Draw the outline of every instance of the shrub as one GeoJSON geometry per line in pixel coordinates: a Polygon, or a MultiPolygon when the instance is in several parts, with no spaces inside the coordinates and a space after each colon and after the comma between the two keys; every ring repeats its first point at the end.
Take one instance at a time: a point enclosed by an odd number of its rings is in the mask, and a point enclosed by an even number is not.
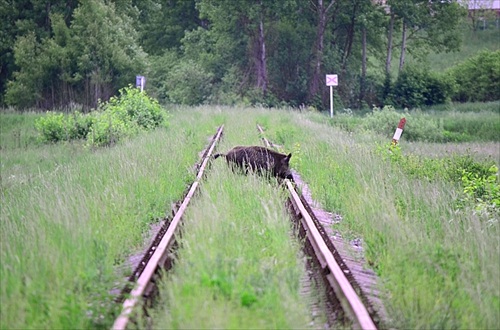
{"type": "Polygon", "coordinates": [[[389,138],[393,136],[399,122],[402,117],[405,117],[407,121],[404,131],[404,138],[409,141],[425,141],[434,142],[442,140],[442,135],[441,130],[438,129],[438,125],[435,120],[431,120],[423,114],[413,116],[409,111],[402,113],[396,111],[394,107],[390,106],[386,106],[382,109],[375,107],[371,113],[367,114],[366,118],[362,122],[362,128],[373,131],[388,137],[389,138]]]}
{"type": "Polygon", "coordinates": [[[67,130],[66,125],[65,115],[62,113],[52,113],[48,112],[45,116],[38,119],[35,123],[35,128],[40,132],[42,141],[51,143],[60,141],[65,139],[67,130]]]}
{"type": "Polygon", "coordinates": [[[45,116],[38,119],[35,123],[35,127],[40,134],[40,139],[44,142],[54,143],[61,141],[66,141],[78,139],[85,139],[94,122],[94,117],[89,114],[85,115],[79,112],[76,112],[70,115],[65,114],[58,112],[48,112],[45,116]]]}
{"type": "Polygon", "coordinates": [[[207,71],[197,62],[190,60],[185,60],[178,62],[168,74],[167,93],[169,100],[174,103],[189,105],[197,105],[201,104],[210,97],[213,74],[207,71]]]}
{"type": "Polygon", "coordinates": [[[150,130],[162,125],[166,125],[166,115],[164,111],[155,99],[151,99],[147,95],[136,88],[130,86],[119,90],[119,97],[113,97],[107,102],[99,105],[99,111],[85,115],[78,112],[68,115],[61,113],[47,113],[47,115],[41,118],[35,123],[37,130],[41,133],[41,137],[44,142],[57,142],[63,140],[87,139],[89,145],[98,146],[112,145],[125,136],[130,136],[135,134],[140,130],[150,130]]]}
{"type": "Polygon", "coordinates": [[[452,100],[462,102],[483,102],[500,100],[500,50],[496,51],[484,51],[453,67],[447,71],[451,78],[455,80],[456,84],[456,90],[452,96],[452,100]]]}
{"type": "Polygon", "coordinates": [[[102,146],[111,146],[124,137],[133,135],[138,131],[138,127],[134,122],[123,120],[119,113],[110,111],[96,113],[94,122],[87,136],[88,145],[99,147],[102,146]]]}
{"type": "Polygon", "coordinates": [[[445,103],[450,97],[453,91],[453,81],[448,76],[430,72],[426,69],[419,69],[412,66],[408,66],[401,72],[396,81],[391,96],[393,103],[397,106],[411,108],[441,104],[445,103]]]}
{"type": "Polygon", "coordinates": [[[95,121],[95,116],[88,114],[83,114],[79,112],[74,112],[73,114],[67,117],[68,124],[69,130],[69,139],[85,139],[90,131],[92,126],[95,121]]]}
{"type": "Polygon", "coordinates": [[[498,168],[495,164],[488,169],[488,173],[483,175],[465,170],[462,170],[462,178],[463,192],[465,196],[462,200],[464,202],[471,202],[475,205],[475,209],[479,211],[485,211],[494,214],[500,213],[500,185],[498,179],[498,168]]]}
{"type": "Polygon", "coordinates": [[[161,125],[164,120],[164,112],[159,104],[156,100],[149,97],[138,89],[131,86],[119,90],[119,97],[113,97],[106,103],[100,107],[105,111],[112,112],[121,120],[125,122],[132,121],[142,128],[148,130],[153,129],[161,125]]]}
{"type": "Polygon", "coordinates": [[[493,161],[489,161],[477,162],[470,154],[436,159],[423,157],[411,154],[407,155],[403,155],[400,145],[386,144],[377,147],[377,153],[384,158],[389,160],[404,172],[410,176],[418,179],[437,180],[444,180],[457,183],[461,185],[464,193],[458,201],[458,206],[461,208],[468,204],[472,204],[476,210],[498,216],[500,212],[500,185],[498,175],[498,168],[493,161]],[[386,152],[390,149],[390,153],[386,152]]]}

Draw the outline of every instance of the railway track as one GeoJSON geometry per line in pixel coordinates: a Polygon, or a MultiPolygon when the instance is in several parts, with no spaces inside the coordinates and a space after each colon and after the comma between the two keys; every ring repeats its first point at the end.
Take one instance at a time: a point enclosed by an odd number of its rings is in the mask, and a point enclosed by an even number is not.
{"type": "Polygon", "coordinates": [[[205,151],[200,162],[197,165],[197,174],[196,178],[187,191],[183,200],[175,211],[172,219],[166,221],[141,261],[129,279],[130,285],[125,288],[120,296],[119,300],[123,300],[123,304],[121,313],[115,321],[112,328],[117,330],[122,329],[126,329],[131,319],[132,313],[142,298],[147,301],[154,297],[156,290],[155,284],[159,276],[160,269],[170,269],[172,266],[173,254],[177,244],[176,237],[179,233],[179,225],[185,210],[190,202],[196,191],[213,152],[223,133],[223,124],[218,129],[207,149],[205,151]]]}
{"type": "MultiPolygon", "coordinates": [[[[304,196],[297,190],[297,185],[304,186],[299,174],[294,172],[294,184],[288,180],[284,181],[289,192],[290,196],[287,203],[300,238],[304,240],[304,250],[310,258],[311,265],[316,271],[314,278],[322,278],[328,303],[328,314],[335,315],[336,319],[347,317],[352,323],[354,328],[363,329],[376,329],[381,320],[378,309],[374,307],[374,301],[380,307],[380,300],[372,299],[365,291],[372,288],[362,288],[356,279],[354,274],[345,262],[346,256],[338,251],[329,235],[304,196]],[[340,306],[342,312],[340,316],[337,310],[340,306]]],[[[280,148],[268,140],[262,127],[257,125],[262,141],[267,148],[278,149],[280,148]]],[[[369,273],[373,278],[375,273],[369,273]]]]}
{"type": "MultiPolygon", "coordinates": [[[[327,313],[344,316],[350,320],[354,328],[365,329],[376,329],[379,319],[377,313],[353,277],[342,256],[338,253],[329,236],[315,214],[305,197],[297,190],[297,184],[285,179],[284,184],[290,193],[290,197],[287,202],[299,236],[304,240],[304,248],[316,270],[316,277],[321,277],[325,285],[326,295],[331,309],[327,313]],[[338,313],[339,306],[342,312],[338,313]]],[[[129,284],[124,288],[117,301],[122,303],[122,311],[113,324],[113,329],[126,329],[128,325],[133,319],[133,312],[138,306],[142,300],[149,301],[155,296],[158,277],[160,269],[171,269],[177,242],[176,238],[180,235],[179,225],[184,212],[195,194],[213,152],[223,133],[223,126],[220,126],[215,134],[196,167],[198,171],[196,178],[186,192],[183,201],[177,204],[171,219],[167,219],[137,267],[129,278],[129,284]]],[[[258,126],[262,138],[266,146],[276,148],[264,136],[264,131],[258,126]]],[[[299,173],[294,173],[294,179],[300,181],[299,173]]]]}

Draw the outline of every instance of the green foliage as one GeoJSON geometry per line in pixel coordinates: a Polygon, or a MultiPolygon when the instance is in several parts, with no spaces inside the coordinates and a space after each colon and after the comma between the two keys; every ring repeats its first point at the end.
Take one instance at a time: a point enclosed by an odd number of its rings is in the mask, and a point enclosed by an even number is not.
{"type": "Polygon", "coordinates": [[[89,145],[98,147],[103,146],[110,146],[115,144],[119,140],[127,136],[135,134],[138,130],[138,128],[134,122],[126,121],[126,115],[117,111],[103,111],[105,112],[100,112],[95,115],[95,120],[87,136],[87,141],[89,145]]]}
{"type": "Polygon", "coordinates": [[[39,59],[41,48],[34,33],[30,33],[26,35],[18,38],[14,47],[15,63],[21,70],[14,72],[14,80],[7,82],[7,89],[5,93],[5,98],[6,104],[25,108],[30,106],[34,106],[40,97],[41,85],[43,74],[43,67],[40,66],[39,59]]]}
{"type": "Polygon", "coordinates": [[[372,112],[366,115],[365,119],[361,122],[361,126],[366,129],[382,134],[388,137],[392,137],[396,129],[401,118],[405,117],[407,122],[403,132],[405,140],[414,141],[439,141],[441,132],[438,128],[437,122],[429,119],[429,118],[422,114],[414,115],[408,111],[401,113],[396,111],[394,107],[390,106],[386,106],[382,109],[375,107],[372,112]]]}
{"type": "Polygon", "coordinates": [[[455,80],[457,89],[451,98],[455,101],[464,102],[479,102],[495,101],[500,99],[500,50],[495,51],[484,51],[451,68],[448,72],[451,77],[455,80]]]}
{"type": "Polygon", "coordinates": [[[438,104],[442,104],[449,100],[453,87],[452,82],[446,76],[431,72],[427,69],[421,69],[411,66],[407,66],[399,75],[395,83],[391,93],[392,102],[399,107],[413,108],[438,104]]]}
{"type": "Polygon", "coordinates": [[[478,140],[487,141],[500,141],[500,115],[494,113],[482,112],[477,114],[466,113],[458,115],[451,115],[446,118],[442,118],[438,119],[440,128],[443,132],[443,139],[438,142],[461,142],[478,140]]]}
{"type": "Polygon", "coordinates": [[[125,122],[130,121],[134,122],[140,127],[147,130],[153,129],[161,125],[165,118],[164,112],[157,100],[151,98],[137,88],[130,86],[120,90],[118,97],[111,97],[109,101],[101,106],[101,110],[115,113],[125,122]]]}
{"type": "Polygon", "coordinates": [[[107,102],[100,104],[99,111],[87,114],[76,112],[70,115],[61,113],[48,112],[45,116],[38,119],[35,124],[43,142],[55,142],[67,140],[86,139],[89,145],[96,146],[103,146],[112,145],[122,138],[136,134],[141,130],[151,130],[163,125],[167,125],[165,112],[155,99],[149,97],[138,89],[130,86],[120,90],[119,96],[113,97],[107,102]]]}
{"type": "Polygon", "coordinates": [[[204,103],[204,101],[208,99],[211,94],[212,73],[208,72],[198,63],[191,60],[180,60],[173,68],[171,72],[169,72],[169,78],[166,84],[168,98],[171,102],[188,105],[198,105],[204,103]]]}
{"type": "MultiPolygon", "coordinates": [[[[13,50],[17,71],[13,73],[12,78],[8,83],[5,98],[7,104],[24,108],[34,106],[49,108],[68,105],[72,102],[83,104],[89,108],[97,106],[99,99],[106,100],[120,88],[132,81],[137,73],[143,72],[147,63],[146,55],[137,43],[137,33],[133,27],[131,17],[123,11],[118,13],[113,2],[98,0],[80,1],[71,14],[52,13],[43,19],[50,24],[43,38],[32,32],[17,37],[13,50]],[[70,25],[64,17],[72,17],[70,25]]],[[[45,6],[38,9],[46,11],[45,6]]],[[[68,10],[73,5],[67,5],[68,10]]]]}
{"type": "Polygon", "coordinates": [[[476,210],[488,212],[498,216],[500,215],[500,184],[498,176],[498,168],[496,165],[492,165],[488,170],[488,174],[483,174],[470,171],[466,169],[462,169],[462,183],[465,196],[462,201],[466,201],[474,203],[476,210]]]}
{"type": "Polygon", "coordinates": [[[500,120],[496,102],[489,105],[463,105],[458,108],[462,110],[482,111],[477,113],[467,112],[443,111],[439,107],[437,112],[415,110],[411,111],[405,110],[404,112],[398,111],[393,106],[386,106],[382,108],[374,107],[372,111],[364,116],[349,114],[348,109],[336,115],[334,119],[329,122],[333,125],[351,132],[362,130],[369,130],[383,135],[389,139],[393,136],[401,117],[406,117],[406,125],[403,134],[403,139],[409,141],[446,142],[495,141],[500,141],[500,120]],[[480,109],[489,109],[493,109],[497,112],[484,111],[480,109]]]}
{"type": "Polygon", "coordinates": [[[67,136],[66,132],[67,130],[66,124],[65,115],[62,113],[47,112],[46,116],[39,119],[35,122],[35,126],[37,130],[41,133],[41,137],[42,141],[51,142],[56,142],[64,140],[67,136]]]}
{"type": "Polygon", "coordinates": [[[162,54],[163,55],[153,56],[150,57],[150,68],[151,72],[148,77],[148,86],[147,90],[149,94],[153,96],[161,103],[166,103],[168,100],[169,73],[178,61],[178,53],[171,51],[167,51],[162,54]]]}
{"type": "Polygon", "coordinates": [[[380,145],[377,148],[377,153],[385,159],[387,159],[401,170],[412,177],[417,179],[436,180],[442,180],[459,184],[463,187],[463,195],[460,199],[460,207],[468,203],[472,203],[476,210],[489,212],[493,214],[500,214],[500,182],[498,178],[498,168],[493,161],[488,161],[478,162],[469,154],[436,159],[423,157],[411,154],[404,155],[400,146],[392,144],[380,145]]]}

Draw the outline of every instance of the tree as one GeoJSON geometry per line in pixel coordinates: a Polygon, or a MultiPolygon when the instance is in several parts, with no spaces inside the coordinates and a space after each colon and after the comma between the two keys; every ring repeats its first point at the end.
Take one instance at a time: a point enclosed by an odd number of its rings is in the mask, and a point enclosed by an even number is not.
{"type": "Polygon", "coordinates": [[[328,15],[331,13],[333,5],[335,4],[335,0],[330,0],[326,2],[323,0],[317,0],[317,3],[311,1],[312,10],[316,13],[317,20],[316,37],[313,50],[313,61],[312,65],[313,69],[312,76],[309,87],[309,98],[310,100],[318,93],[320,81],[322,78],[322,69],[321,69],[324,53],[324,41],[327,24],[329,19],[328,15]]]}
{"type": "Polygon", "coordinates": [[[51,15],[58,14],[69,24],[73,10],[78,6],[78,0],[53,0],[49,1],[37,0],[18,0],[14,1],[0,0],[0,27],[0,105],[4,104],[4,91],[7,86],[7,82],[13,78],[13,75],[18,69],[15,63],[14,49],[17,38],[30,36],[34,36],[36,42],[40,42],[42,39],[51,37],[51,15]]]}
{"type": "Polygon", "coordinates": [[[135,22],[136,29],[139,33],[139,40],[144,50],[150,55],[159,55],[168,49],[180,50],[181,41],[184,36],[186,31],[191,31],[202,25],[198,10],[196,8],[196,0],[134,0],[135,5],[139,10],[139,14],[135,22]]]}
{"type": "Polygon", "coordinates": [[[46,108],[65,105],[71,102],[81,103],[87,108],[96,107],[99,100],[106,100],[121,88],[134,81],[134,76],[146,68],[146,55],[137,44],[136,39],[137,34],[128,15],[118,15],[113,4],[107,4],[102,0],[83,1],[74,11],[71,25],[67,27],[64,15],[54,13],[50,17],[51,27],[49,33],[39,41],[34,32],[18,37],[14,47],[14,54],[18,68],[8,86],[6,93],[6,98],[10,104],[24,107],[35,106],[46,108]],[[31,99],[26,96],[29,91],[31,99]]]}
{"type": "Polygon", "coordinates": [[[247,82],[265,98],[269,87],[269,76],[267,64],[268,60],[267,47],[268,28],[272,28],[287,11],[296,4],[294,0],[261,0],[257,1],[235,0],[201,0],[198,4],[201,18],[207,20],[207,25],[214,43],[214,51],[219,52],[225,52],[229,53],[240,71],[243,78],[247,82]]]}
{"type": "Polygon", "coordinates": [[[399,64],[399,72],[403,71],[407,51],[412,50],[414,54],[421,53],[426,54],[429,49],[437,52],[458,50],[461,42],[459,25],[465,17],[466,11],[461,5],[454,1],[403,0],[390,0],[387,2],[390,7],[390,26],[388,32],[388,46],[386,66],[386,74],[390,71],[390,61],[392,57],[392,34],[395,27],[395,22],[398,22],[401,29],[400,57],[399,64]]]}

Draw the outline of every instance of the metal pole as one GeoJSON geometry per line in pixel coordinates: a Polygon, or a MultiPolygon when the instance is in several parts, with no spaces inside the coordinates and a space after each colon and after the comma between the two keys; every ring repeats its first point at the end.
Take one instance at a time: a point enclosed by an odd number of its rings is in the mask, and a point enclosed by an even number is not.
{"type": "Polygon", "coordinates": [[[330,86],[330,117],[333,118],[333,86],[330,86]]]}

